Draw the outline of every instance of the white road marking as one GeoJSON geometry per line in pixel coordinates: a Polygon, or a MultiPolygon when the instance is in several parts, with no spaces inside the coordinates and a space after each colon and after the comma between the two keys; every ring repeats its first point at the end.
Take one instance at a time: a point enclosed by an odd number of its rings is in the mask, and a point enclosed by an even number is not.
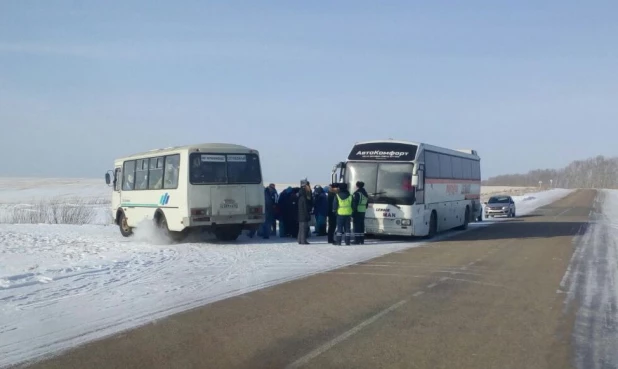
{"type": "Polygon", "coordinates": [[[419,291],[417,292],[412,295],[413,297],[417,297],[425,293],[423,292],[425,291],[419,291]]]}
{"type": "Polygon", "coordinates": [[[362,322],[356,326],[325,344],[310,352],[306,355],[297,360],[286,367],[288,369],[299,368],[308,363],[315,358],[321,355],[336,345],[346,340],[367,326],[373,323],[385,315],[395,310],[405,304],[408,300],[402,300],[385,309],[368,319],[362,322]]]}

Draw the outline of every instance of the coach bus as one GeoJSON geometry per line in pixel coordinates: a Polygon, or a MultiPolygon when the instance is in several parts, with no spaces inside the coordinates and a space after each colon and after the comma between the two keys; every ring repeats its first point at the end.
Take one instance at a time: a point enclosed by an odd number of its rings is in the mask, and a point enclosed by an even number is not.
{"type": "Polygon", "coordinates": [[[480,158],[475,150],[454,150],[422,143],[391,140],[357,142],[349,154],[346,162],[340,162],[332,169],[332,182],[347,183],[352,193],[358,180],[364,182],[369,198],[365,224],[366,234],[383,235],[422,236],[430,238],[439,232],[455,228],[466,229],[470,221],[482,221],[482,205],[480,201],[480,158]]]}
{"type": "Polygon", "coordinates": [[[105,174],[106,183],[113,187],[112,204],[114,220],[123,236],[129,237],[135,228],[145,220],[154,222],[171,240],[181,241],[192,228],[213,232],[219,240],[235,240],[244,229],[257,229],[264,220],[264,191],[259,153],[255,150],[240,145],[212,143],[196,145],[158,149],[116,159],[114,170],[105,174]]]}

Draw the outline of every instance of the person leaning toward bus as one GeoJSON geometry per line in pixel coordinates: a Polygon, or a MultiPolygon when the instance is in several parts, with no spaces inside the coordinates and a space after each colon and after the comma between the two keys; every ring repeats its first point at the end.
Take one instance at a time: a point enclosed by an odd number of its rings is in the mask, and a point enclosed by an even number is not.
{"type": "Polygon", "coordinates": [[[329,186],[328,197],[328,209],[327,213],[328,223],[328,244],[335,244],[335,231],[337,223],[337,215],[334,209],[334,203],[338,189],[339,185],[338,183],[333,183],[329,186]]]}
{"type": "Polygon", "coordinates": [[[353,211],[352,208],[352,198],[350,194],[346,183],[341,183],[339,186],[339,192],[337,193],[333,202],[333,207],[334,211],[337,215],[337,226],[335,238],[335,245],[341,245],[342,241],[342,238],[345,238],[345,244],[350,246],[351,240],[351,235],[350,222],[353,211]]]}
{"type": "Polygon", "coordinates": [[[356,185],[357,190],[354,192],[352,200],[352,209],[353,213],[352,218],[353,222],[354,242],[356,244],[364,244],[365,226],[365,216],[367,208],[368,200],[368,195],[364,187],[364,182],[358,181],[356,185]]]}

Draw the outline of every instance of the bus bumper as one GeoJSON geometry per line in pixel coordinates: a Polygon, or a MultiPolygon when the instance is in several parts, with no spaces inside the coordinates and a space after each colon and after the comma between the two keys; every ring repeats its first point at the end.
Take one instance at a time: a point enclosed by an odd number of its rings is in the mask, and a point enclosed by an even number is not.
{"type": "Polygon", "coordinates": [[[413,226],[411,220],[399,219],[371,218],[365,218],[365,234],[382,235],[409,236],[413,235],[413,226]]]}
{"type": "Polygon", "coordinates": [[[183,224],[186,220],[188,223],[187,227],[211,227],[219,225],[258,225],[264,223],[264,216],[259,214],[257,215],[251,215],[241,214],[239,215],[228,215],[222,216],[218,215],[214,216],[202,217],[186,218],[183,220],[183,224]]]}

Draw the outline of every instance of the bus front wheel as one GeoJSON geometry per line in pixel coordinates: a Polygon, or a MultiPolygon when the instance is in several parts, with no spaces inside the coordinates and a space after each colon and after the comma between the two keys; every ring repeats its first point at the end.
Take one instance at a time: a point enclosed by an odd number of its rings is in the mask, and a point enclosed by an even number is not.
{"type": "Polygon", "coordinates": [[[117,222],[122,236],[127,237],[131,236],[133,233],[132,229],[129,225],[128,227],[127,219],[124,213],[125,212],[120,211],[117,217],[118,221],[117,222]]]}
{"type": "Polygon", "coordinates": [[[429,239],[434,238],[437,233],[437,215],[435,211],[431,212],[429,227],[429,232],[426,238],[429,239]]]}

